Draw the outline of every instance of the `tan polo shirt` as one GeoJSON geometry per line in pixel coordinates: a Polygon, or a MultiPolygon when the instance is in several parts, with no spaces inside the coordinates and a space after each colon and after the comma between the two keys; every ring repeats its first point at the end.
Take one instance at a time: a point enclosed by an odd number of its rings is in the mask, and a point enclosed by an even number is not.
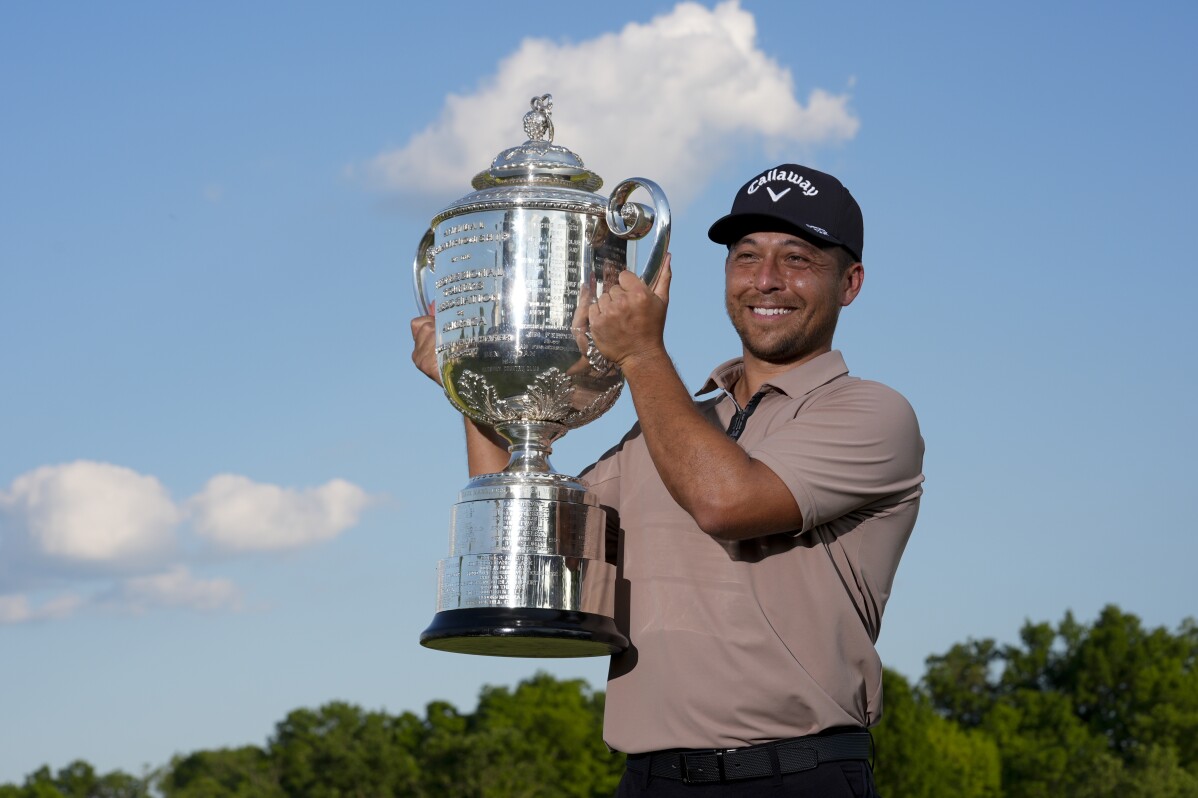
{"type": "MultiPolygon", "coordinates": [[[[671,748],[733,748],[809,734],[832,727],[873,725],[882,712],[881,664],[874,647],[898,562],[915,522],[921,492],[923,443],[914,413],[902,395],[880,384],[850,377],[840,353],[834,350],[773,379],[740,436],[739,445],[777,474],[791,490],[804,518],[803,530],[738,542],[723,542],[706,535],[671,497],[655,470],[638,425],[581,478],[605,504],[619,512],[621,544],[616,621],[632,642],[629,651],[612,658],[607,691],[604,738],[611,747],[630,754],[671,748]]],[[[696,405],[715,424],[726,430],[737,407],[729,392],[742,373],[740,360],[720,365],[700,394],[720,387],[724,393],[696,405]]]]}

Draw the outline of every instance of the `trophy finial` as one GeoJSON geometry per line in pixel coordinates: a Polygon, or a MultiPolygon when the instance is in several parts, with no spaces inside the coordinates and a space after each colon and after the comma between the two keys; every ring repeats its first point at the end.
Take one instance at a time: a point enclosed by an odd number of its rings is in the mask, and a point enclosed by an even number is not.
{"type": "Polygon", "coordinates": [[[554,134],[553,124],[550,116],[553,105],[551,94],[545,94],[538,97],[532,97],[531,102],[532,110],[525,114],[523,121],[523,127],[529,141],[541,141],[552,142],[554,134]]]}

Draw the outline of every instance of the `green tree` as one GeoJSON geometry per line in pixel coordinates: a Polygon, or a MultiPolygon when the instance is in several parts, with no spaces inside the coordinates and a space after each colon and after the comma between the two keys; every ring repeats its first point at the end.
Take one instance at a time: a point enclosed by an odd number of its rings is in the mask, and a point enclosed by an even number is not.
{"type": "Polygon", "coordinates": [[[1187,619],[1175,635],[1162,628],[1146,631],[1137,617],[1108,605],[1093,626],[1082,625],[1068,612],[1059,625],[1026,623],[1020,633],[1021,645],[998,647],[992,639],[955,645],[945,655],[930,657],[924,683],[933,706],[944,718],[991,735],[1001,750],[1003,793],[1014,798],[1066,795],[1079,797],[1151,794],[1148,785],[1164,794],[1198,796],[1194,786],[1198,764],[1198,625],[1187,619]]]}
{"type": "Polygon", "coordinates": [[[0,785],[0,798],[144,798],[149,795],[147,781],[118,771],[102,775],[98,774],[92,765],[82,760],[75,760],[54,774],[47,765],[27,775],[24,784],[20,787],[13,785],[0,785]]]}
{"type": "MultiPolygon", "coordinates": [[[[994,641],[987,639],[980,641],[970,641],[952,646],[946,654],[929,657],[923,682],[937,710],[947,718],[966,728],[975,728],[981,725],[997,698],[997,686],[994,679],[995,669],[1003,654],[994,641]]],[[[884,700],[888,702],[890,697],[884,692],[884,700]]]]}
{"type": "MultiPolygon", "coordinates": [[[[1144,628],[1139,619],[1112,606],[1105,608],[1094,625],[1083,625],[1067,613],[1059,625],[1025,623],[1017,645],[997,645],[993,640],[967,641],[928,659],[927,673],[917,686],[892,671],[884,672],[885,712],[874,732],[877,750],[876,777],[883,795],[901,798],[1198,798],[1198,624],[1186,620],[1177,632],[1144,628]]],[[[430,702],[423,717],[370,712],[343,702],[290,712],[265,745],[198,752],[175,758],[155,776],[163,798],[388,798],[539,798],[608,796],[613,793],[623,770],[623,757],[607,752],[601,736],[604,695],[579,680],[561,681],[541,672],[514,687],[484,687],[474,713],[462,713],[446,702],[430,702]]],[[[54,773],[46,766],[28,775],[22,785],[0,785],[0,798],[146,798],[147,782],[117,771],[102,776],[80,759],[54,773]]]]}
{"type": "Polygon", "coordinates": [[[554,785],[558,795],[571,796],[609,795],[614,792],[624,768],[623,756],[610,753],[602,741],[604,694],[592,692],[583,680],[558,681],[546,673],[539,673],[531,679],[521,682],[513,693],[504,687],[484,689],[476,714],[477,729],[483,733],[499,733],[516,738],[511,753],[529,763],[530,783],[554,785]]]}
{"type": "Polygon", "coordinates": [[[23,789],[22,798],[66,798],[59,789],[48,766],[43,766],[27,776],[23,789]]]}
{"type": "Polygon", "coordinates": [[[82,760],[76,760],[58,771],[54,779],[55,785],[65,798],[141,798],[148,795],[148,787],[144,781],[119,771],[102,775],[97,773],[92,765],[82,760]]]}
{"type": "Polygon", "coordinates": [[[603,694],[591,692],[582,680],[558,681],[547,674],[541,673],[519,684],[514,692],[505,687],[484,687],[476,713],[466,717],[442,702],[429,705],[424,752],[424,795],[460,798],[484,798],[574,796],[608,796],[613,793],[623,770],[623,757],[609,752],[601,741],[603,694]]]}
{"type": "Polygon", "coordinates": [[[1053,687],[1075,697],[1079,717],[1095,732],[1104,736],[1113,748],[1128,764],[1136,762],[1139,749],[1155,745],[1175,748],[1183,766],[1198,766],[1198,641],[1198,627],[1192,618],[1183,623],[1176,636],[1163,628],[1145,630],[1137,617],[1110,605],[1103,610],[1097,622],[1087,630],[1067,615],[1060,633],[1066,644],[1054,674],[1053,687]]]}
{"type": "Polygon", "coordinates": [[[1123,798],[1193,798],[1198,795],[1198,775],[1181,767],[1175,747],[1152,745],[1136,750],[1134,766],[1126,770],[1115,794],[1123,798]]]}
{"type": "Polygon", "coordinates": [[[263,750],[255,746],[246,746],[242,748],[195,752],[185,757],[175,757],[158,779],[157,785],[164,798],[282,798],[285,794],[279,786],[277,768],[263,750]]]}
{"type": "Polygon", "coordinates": [[[884,704],[882,720],[872,731],[875,742],[875,778],[881,794],[906,798],[992,798],[1000,795],[1000,761],[997,745],[989,736],[979,731],[967,730],[937,714],[926,694],[921,690],[913,687],[898,673],[886,669],[883,674],[884,704]]]}
{"type": "Polygon", "coordinates": [[[1110,752],[1105,740],[1090,731],[1077,717],[1069,697],[1059,693],[1019,690],[1004,698],[987,716],[982,727],[997,743],[1001,753],[1003,794],[1009,798],[1102,798],[1118,794],[1111,792],[1122,775],[1122,762],[1110,752]]]}
{"type": "Polygon", "coordinates": [[[314,798],[376,798],[380,796],[416,794],[420,770],[414,746],[422,736],[422,723],[410,712],[394,718],[381,712],[366,712],[345,702],[332,702],[315,711],[295,710],[278,726],[267,750],[279,773],[279,782],[286,794],[314,798]]]}

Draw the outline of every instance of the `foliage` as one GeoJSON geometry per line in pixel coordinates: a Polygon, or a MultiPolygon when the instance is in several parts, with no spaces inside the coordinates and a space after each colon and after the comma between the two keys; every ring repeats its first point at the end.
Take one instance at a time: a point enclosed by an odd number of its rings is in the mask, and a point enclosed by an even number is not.
{"type": "MultiPolygon", "coordinates": [[[[1198,798],[1198,625],[1187,619],[1176,632],[1144,628],[1138,618],[1111,606],[1089,627],[1067,613],[1060,624],[1026,623],[1017,646],[970,640],[928,660],[924,678],[915,685],[891,670],[884,673],[885,712],[875,730],[877,783],[883,795],[896,798],[1198,798]]],[[[475,711],[467,715],[446,702],[430,702],[423,718],[409,712],[393,715],[340,702],[290,712],[264,745],[196,752],[175,758],[152,777],[140,779],[118,771],[101,776],[86,762],[76,761],[54,773],[46,766],[28,775],[22,785],[0,785],[0,798],[149,798],[152,785],[163,798],[375,798],[410,795],[419,798],[584,798],[613,795],[623,768],[623,757],[606,751],[601,735],[604,695],[578,680],[559,681],[542,672],[514,687],[484,687],[475,711]]]]}
{"type": "Polygon", "coordinates": [[[907,798],[989,798],[1000,795],[1000,761],[998,747],[990,737],[975,730],[965,729],[937,714],[925,692],[911,686],[900,674],[887,670],[884,674],[884,710],[882,720],[872,731],[875,744],[875,777],[879,790],[883,795],[907,798]]]}
{"type": "Polygon", "coordinates": [[[185,757],[175,757],[161,775],[158,786],[164,795],[192,798],[279,798],[285,794],[278,785],[278,774],[273,764],[262,749],[252,746],[239,748],[197,752],[185,757]]]}
{"type": "Polygon", "coordinates": [[[1068,612],[1058,625],[1026,623],[1020,633],[1022,646],[998,646],[991,639],[956,645],[944,655],[930,657],[923,684],[936,711],[962,728],[982,731],[995,740],[1001,753],[1003,794],[1015,798],[1069,795],[1077,798],[1141,795],[1198,796],[1198,627],[1193,620],[1184,621],[1176,635],[1163,628],[1145,630],[1137,617],[1108,605],[1093,626],[1082,625],[1068,612]]]}
{"type": "Polygon", "coordinates": [[[623,757],[609,753],[601,740],[603,694],[593,694],[581,680],[559,682],[543,672],[520,684],[514,693],[503,687],[483,689],[476,714],[467,720],[445,712],[427,739],[430,758],[425,787],[427,795],[470,796],[480,798],[559,796],[607,796],[613,794],[623,769],[623,757]]]}
{"type": "Polygon", "coordinates": [[[119,771],[115,771],[104,775],[97,774],[91,764],[81,760],[76,760],[54,774],[45,766],[27,776],[23,785],[0,785],[0,798],[147,798],[149,794],[147,780],[137,778],[119,771]]]}
{"type": "Polygon", "coordinates": [[[603,693],[592,693],[582,681],[560,681],[539,673],[511,690],[505,687],[484,687],[476,712],[467,716],[446,702],[429,703],[424,720],[411,713],[393,716],[334,701],[316,710],[294,710],[280,723],[266,746],[198,753],[174,760],[157,782],[164,798],[232,798],[302,796],[306,798],[378,798],[382,796],[445,796],[449,798],[483,798],[611,795],[623,769],[622,758],[607,751],[601,740],[603,693]]]}

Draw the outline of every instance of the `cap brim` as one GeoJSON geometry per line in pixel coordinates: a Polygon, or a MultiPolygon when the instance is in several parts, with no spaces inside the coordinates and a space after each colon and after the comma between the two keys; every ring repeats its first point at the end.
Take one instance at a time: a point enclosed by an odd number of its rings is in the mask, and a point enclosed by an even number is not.
{"type": "Polygon", "coordinates": [[[837,245],[845,246],[842,241],[827,235],[823,235],[785,219],[765,214],[729,214],[716,221],[709,229],[708,234],[709,239],[716,243],[730,246],[745,236],[757,232],[780,232],[793,234],[817,243],[821,241],[837,245]]]}

